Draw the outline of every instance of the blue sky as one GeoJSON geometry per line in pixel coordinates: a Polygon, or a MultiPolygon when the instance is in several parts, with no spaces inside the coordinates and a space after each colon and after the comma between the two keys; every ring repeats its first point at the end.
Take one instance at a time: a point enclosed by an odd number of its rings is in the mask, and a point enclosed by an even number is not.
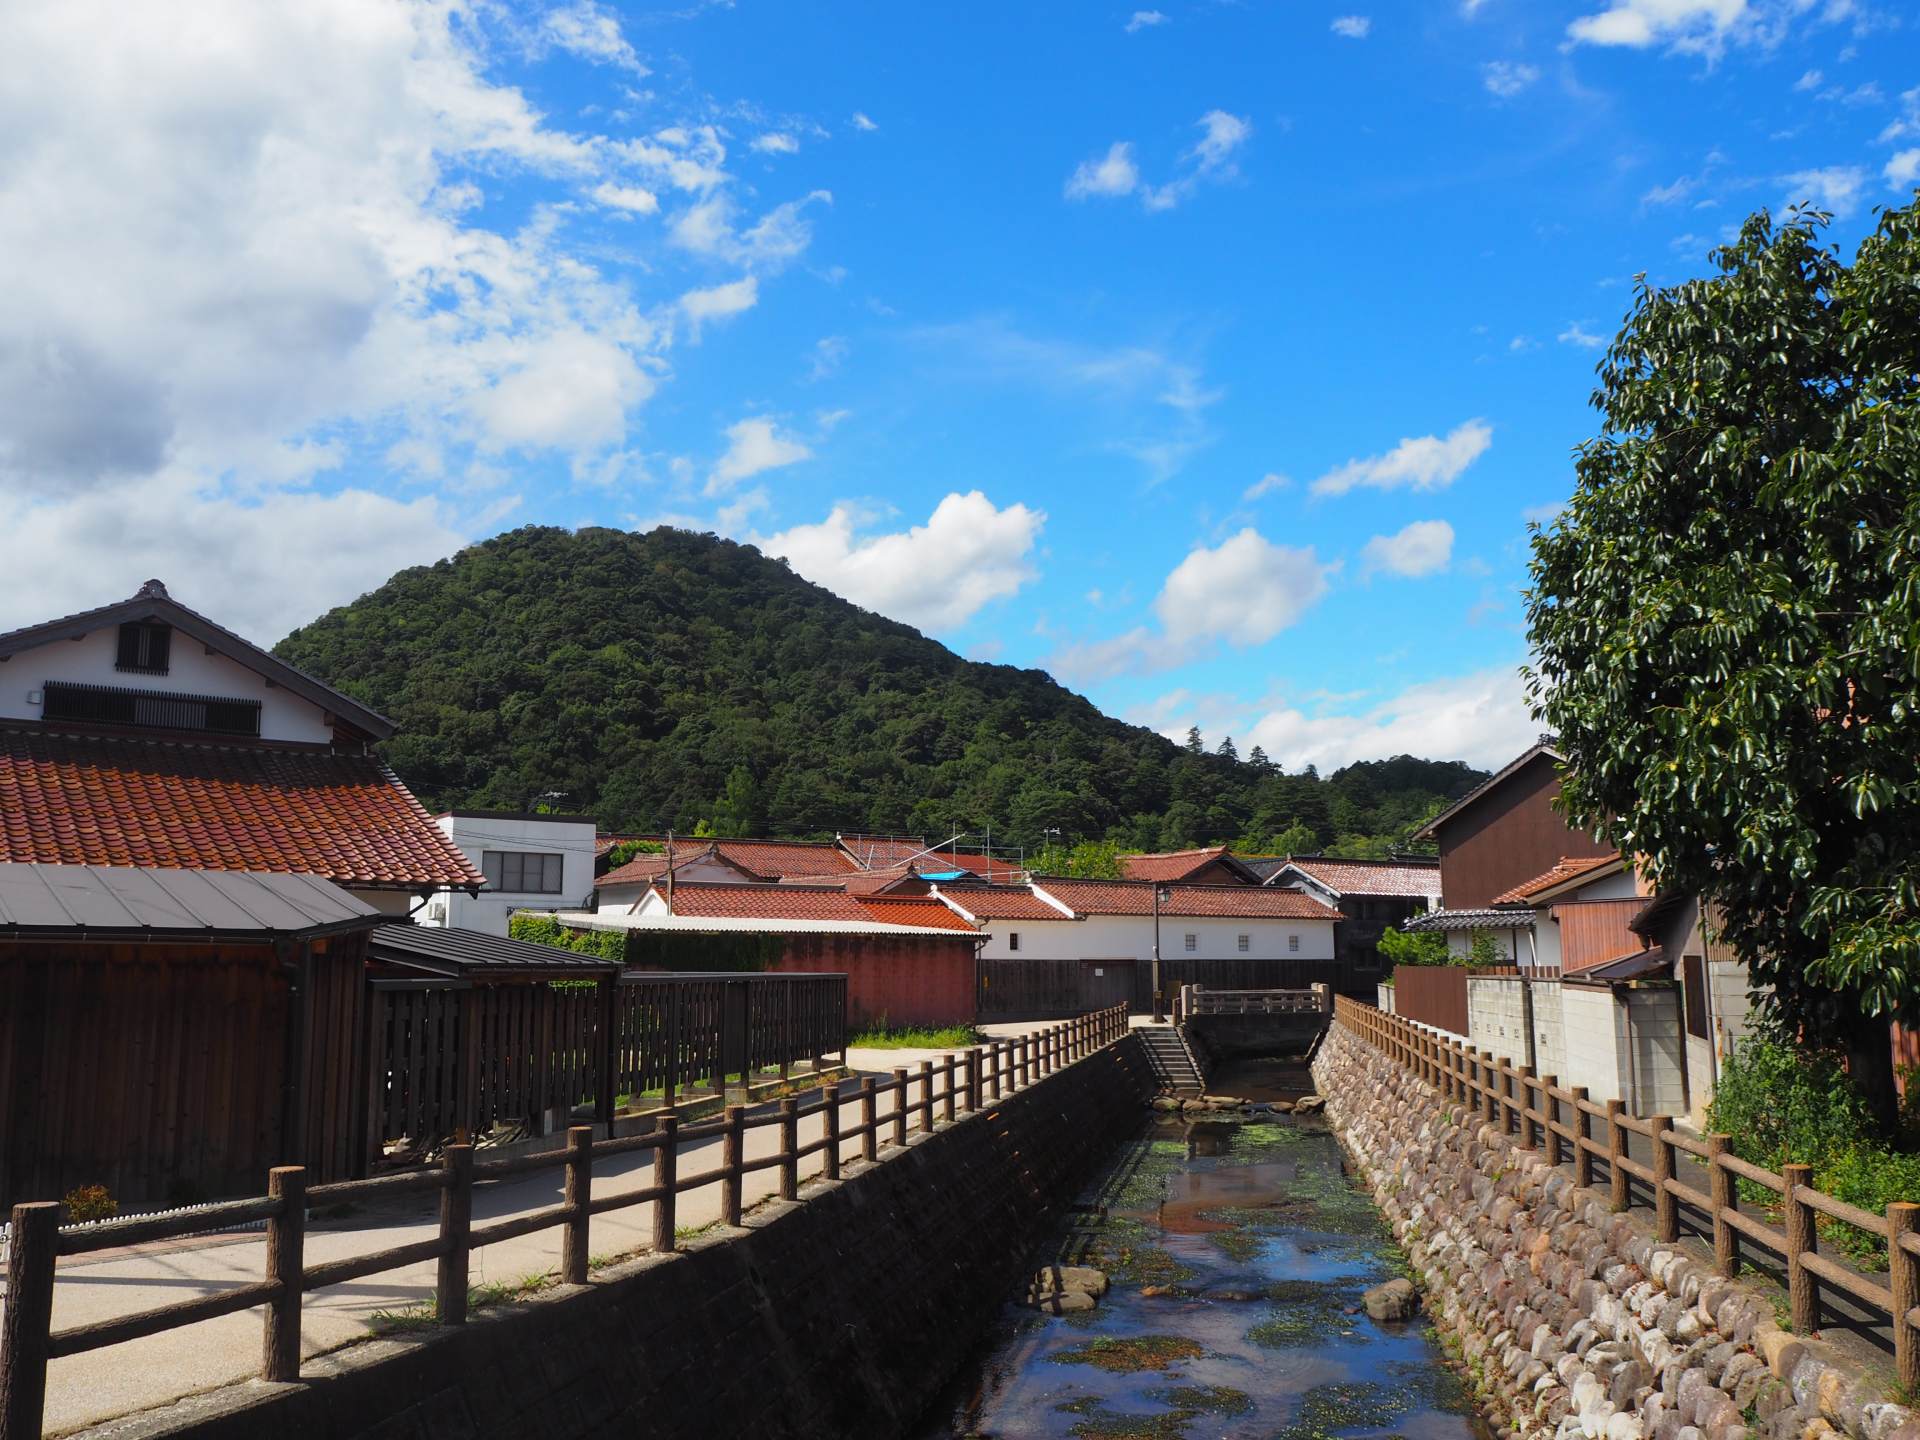
{"type": "Polygon", "coordinates": [[[8,8],[0,48],[22,59],[0,97],[0,127],[26,140],[0,169],[0,260],[31,283],[0,329],[0,625],[126,595],[147,575],[264,641],[410,565],[523,522],[707,528],[760,544],[824,585],[983,659],[1045,667],[1116,715],[1323,765],[1402,751],[1497,764],[1532,735],[1517,683],[1526,525],[1565,499],[1600,349],[1630,302],[1632,276],[1684,278],[1751,208],[1817,200],[1849,250],[1878,204],[1901,203],[1920,174],[1920,34],[1895,6],[1856,0],[1364,0],[997,8],[790,4],[452,6],[340,0],[292,9],[206,3],[192,28],[93,2],[8,8]]]}

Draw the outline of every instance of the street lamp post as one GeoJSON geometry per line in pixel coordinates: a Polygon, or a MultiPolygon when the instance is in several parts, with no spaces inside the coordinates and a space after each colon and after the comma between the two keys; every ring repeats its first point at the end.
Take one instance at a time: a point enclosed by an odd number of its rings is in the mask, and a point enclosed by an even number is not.
{"type": "Polygon", "coordinates": [[[1162,1023],[1165,1019],[1162,988],[1160,926],[1161,904],[1171,898],[1169,889],[1156,884],[1153,890],[1153,918],[1154,924],[1151,975],[1152,1003],[1152,1018],[1155,1023],[1162,1023]]]}

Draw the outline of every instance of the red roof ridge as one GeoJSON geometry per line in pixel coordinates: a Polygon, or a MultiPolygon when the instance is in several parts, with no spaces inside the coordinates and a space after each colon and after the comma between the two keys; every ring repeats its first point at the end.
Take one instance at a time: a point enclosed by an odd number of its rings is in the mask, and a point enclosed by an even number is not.
{"type": "Polygon", "coordinates": [[[1624,858],[1617,852],[1611,855],[1591,857],[1573,857],[1563,856],[1548,870],[1494,897],[1489,904],[1496,906],[1523,904],[1538,894],[1599,868],[1619,862],[1624,858]]]}

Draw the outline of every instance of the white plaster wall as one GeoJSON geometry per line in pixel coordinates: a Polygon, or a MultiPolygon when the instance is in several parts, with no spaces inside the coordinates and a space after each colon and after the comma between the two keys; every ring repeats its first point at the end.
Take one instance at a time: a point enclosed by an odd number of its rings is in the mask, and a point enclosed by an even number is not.
{"type": "Polygon", "coordinates": [[[1386,1013],[1390,1014],[1395,1013],[1395,987],[1390,984],[1382,983],[1377,986],[1377,1008],[1386,1013]]]}
{"type": "MultiPolygon", "coordinates": [[[[1526,962],[1528,951],[1527,937],[1524,932],[1508,928],[1495,928],[1489,927],[1487,931],[1493,938],[1498,954],[1497,964],[1519,965],[1526,962]]],[[[1445,932],[1448,952],[1451,956],[1469,956],[1472,951],[1473,930],[1453,930],[1445,932]]]]}
{"type": "Polygon", "coordinates": [[[560,893],[483,891],[476,897],[457,891],[439,891],[418,918],[424,923],[449,926],[506,937],[509,917],[516,910],[547,910],[583,908],[592,894],[596,827],[591,821],[556,821],[538,816],[479,818],[442,815],[435,822],[479,870],[486,850],[517,851],[563,855],[562,886],[560,893]],[[433,913],[436,903],[445,909],[437,918],[433,913]]]}
{"type": "Polygon", "coordinates": [[[1556,980],[1530,982],[1533,999],[1533,1018],[1535,1037],[1536,1068],[1539,1073],[1558,1077],[1566,1084],[1564,1073],[1566,1060],[1564,1012],[1561,997],[1562,985],[1556,980]]]}
{"type": "Polygon", "coordinates": [[[1563,963],[1558,923],[1551,918],[1548,909],[1542,908],[1534,911],[1534,926],[1531,938],[1522,935],[1521,946],[1529,955],[1528,963],[1536,968],[1557,968],[1563,963]]]}
{"type": "Polygon", "coordinates": [[[261,702],[261,739],[325,744],[334,738],[322,709],[278,686],[269,687],[265,676],[221,654],[208,655],[201,643],[177,629],[171,638],[168,674],[159,675],[117,670],[118,624],[96,630],[78,640],[59,640],[18,653],[0,665],[0,718],[42,719],[42,703],[28,699],[49,680],[165,693],[203,695],[261,702]]]}
{"type": "MultiPolygon", "coordinates": [[[[1160,940],[1163,959],[1220,959],[1237,958],[1331,960],[1334,956],[1334,922],[1317,920],[1229,919],[1210,917],[1173,917],[1162,915],[1160,940]],[[1236,939],[1243,934],[1249,936],[1249,950],[1241,953],[1236,939]],[[1196,950],[1187,951],[1184,936],[1195,934],[1196,950]],[[1289,950],[1289,936],[1299,936],[1299,950],[1289,950]]],[[[1153,951],[1152,917],[1091,916],[1076,920],[990,920],[986,924],[984,958],[1151,959],[1153,951]],[[1015,931],[1021,936],[1019,952],[1011,951],[1006,937],[1015,931]]],[[[965,893],[956,892],[954,898],[964,908],[965,893]]]]}
{"type": "Polygon", "coordinates": [[[1557,898],[1563,900],[1580,901],[1633,898],[1641,894],[1635,874],[1629,869],[1603,877],[1557,898]]]}
{"type": "Polygon", "coordinates": [[[414,891],[382,889],[358,889],[350,885],[343,884],[341,888],[349,890],[356,898],[382,914],[397,919],[405,919],[421,901],[421,896],[414,891]]]}

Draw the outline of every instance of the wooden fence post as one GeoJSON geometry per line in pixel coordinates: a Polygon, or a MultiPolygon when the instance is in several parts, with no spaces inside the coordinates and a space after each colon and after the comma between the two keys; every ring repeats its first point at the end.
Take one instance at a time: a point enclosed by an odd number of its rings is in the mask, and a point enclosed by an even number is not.
{"type": "Polygon", "coordinates": [[[306,1211],[304,1168],[298,1166],[272,1167],[268,1177],[268,1197],[282,1202],[280,1210],[267,1222],[265,1278],[281,1287],[264,1309],[262,1378],[277,1382],[298,1381],[300,1362],[300,1341],[306,1211]]]}
{"type": "Polygon", "coordinates": [[[588,1276],[591,1181],[593,1127],[589,1126],[569,1127],[564,1183],[564,1202],[570,1213],[562,1237],[561,1279],[563,1283],[577,1285],[586,1284],[588,1276]]]}
{"type": "Polygon", "coordinates": [[[797,1199],[798,1182],[797,1100],[788,1096],[779,1101],[779,1142],[780,1146],[779,1185],[779,1196],[783,1201],[797,1199]]]}
{"type": "Polygon", "coordinates": [[[1619,1121],[1625,1110],[1624,1101],[1610,1098],[1606,1103],[1606,1116],[1608,1127],[1608,1160],[1611,1208],[1617,1212],[1624,1212],[1630,1204],[1629,1176],[1619,1160],[1626,1152],[1626,1131],[1619,1121]]]}
{"type": "Polygon", "coordinates": [[[904,1147],[907,1141],[908,1093],[907,1070],[897,1066],[892,1072],[894,1082],[893,1131],[892,1142],[895,1146],[904,1147]]]}
{"type": "MultiPolygon", "coordinates": [[[[673,1253],[677,1248],[677,1204],[678,1116],[669,1112],[656,1117],[656,1130],[660,1142],[653,1151],[652,1186],[661,1192],[653,1203],[653,1227],[652,1248],[659,1253],[673,1253]]],[[[585,1250],[585,1226],[583,1222],[581,1248],[585,1250]]]]}
{"type": "Polygon", "coordinates": [[[1818,1281],[1804,1265],[1804,1256],[1817,1252],[1816,1216],[1814,1210],[1796,1196],[1797,1189],[1812,1186],[1812,1171],[1809,1165],[1789,1163],[1782,1167],[1791,1328],[1796,1333],[1811,1333],[1817,1326],[1819,1299],[1818,1281]]]}
{"type": "Polygon", "coordinates": [[[1500,1113],[1499,1093],[1501,1086],[1500,1077],[1494,1067],[1492,1054],[1484,1049],[1476,1051],[1478,1058],[1478,1074],[1481,1085],[1481,1101],[1482,1117],[1485,1123],[1493,1124],[1500,1113]]]}
{"type": "Polygon", "coordinates": [[[840,1156],[839,1105],[838,1086],[830,1081],[821,1087],[824,1148],[823,1153],[825,1158],[824,1175],[827,1180],[838,1180],[840,1175],[840,1156]]]}
{"type": "Polygon", "coordinates": [[[1031,1084],[1033,1076],[1034,1042],[1032,1035],[1026,1035],[1019,1038],[1017,1082],[1018,1088],[1025,1089],[1031,1084]]]}
{"type": "Polygon", "coordinates": [[[943,1067],[944,1092],[942,1118],[950,1124],[955,1118],[956,1110],[956,1056],[949,1051],[944,1058],[943,1067]]]}
{"type": "Polygon", "coordinates": [[[932,1061],[922,1060],[919,1067],[919,1080],[921,1089],[919,1130],[923,1133],[930,1132],[933,1128],[933,1098],[932,1061]]]}
{"type": "Polygon", "coordinates": [[[1656,1114],[1650,1121],[1655,1199],[1656,1231],[1659,1241],[1670,1243],[1678,1239],[1678,1199],[1670,1187],[1675,1173],[1674,1147],[1667,1136],[1672,1126],[1672,1116],[1656,1114]]]}
{"type": "Polygon", "coordinates": [[[1910,1311],[1920,1303],[1920,1260],[1902,1243],[1904,1238],[1920,1232],[1920,1203],[1894,1202],[1887,1206],[1889,1272],[1897,1377],[1902,1388],[1911,1394],[1920,1383],[1920,1335],[1909,1320],[1910,1311]]]}
{"type": "Polygon", "coordinates": [[[62,1206],[55,1202],[34,1202],[12,1206],[5,1310],[0,1319],[0,1440],[39,1440],[42,1429],[59,1221],[62,1206]]]}
{"type": "Polygon", "coordinates": [[[1538,1146],[1539,1140],[1534,1113],[1534,1101],[1535,1078],[1532,1067],[1521,1065],[1515,1073],[1515,1080],[1520,1093],[1520,1139],[1522,1148],[1533,1149],[1538,1146]]]}
{"type": "Polygon", "coordinates": [[[723,1220],[730,1227],[739,1227],[741,1218],[746,1106],[728,1106],[725,1111],[726,1128],[723,1134],[722,1163],[722,1183],[723,1220]]]}
{"type": "Polygon", "coordinates": [[[992,1062],[990,1078],[991,1098],[997,1102],[1001,1096],[1002,1046],[1004,1042],[992,1041],[987,1049],[987,1058],[992,1062]]]}
{"type": "Polygon", "coordinates": [[[981,1047],[975,1046],[969,1048],[964,1055],[966,1094],[966,1108],[971,1114],[982,1110],[981,1047]]]}
{"type": "Polygon", "coordinates": [[[1590,1148],[1591,1136],[1591,1115],[1586,1107],[1590,1104],[1589,1088],[1585,1086],[1574,1086],[1572,1090],[1575,1134],[1574,1149],[1575,1182],[1577,1187],[1586,1188],[1591,1187],[1593,1178],[1593,1156],[1590,1148]]]}
{"type": "Polygon", "coordinates": [[[862,1158],[869,1163],[877,1158],[878,1143],[877,1130],[878,1124],[876,1083],[872,1076],[863,1076],[860,1083],[860,1094],[862,1121],[862,1158]]]}
{"type": "Polygon", "coordinates": [[[1727,1212],[1737,1210],[1737,1185],[1734,1176],[1720,1163],[1730,1148],[1731,1137],[1723,1132],[1706,1135],[1709,1191],[1713,1207],[1713,1241],[1717,1272],[1727,1278],[1734,1278],[1739,1271],[1738,1231],[1725,1219],[1727,1212]]]}
{"type": "Polygon", "coordinates": [[[1546,1075],[1541,1080],[1542,1109],[1545,1121],[1545,1158],[1548,1166],[1558,1166],[1563,1159],[1562,1138],[1558,1129],[1558,1101],[1554,1094],[1559,1084],[1557,1075],[1546,1075]]]}
{"type": "Polygon", "coordinates": [[[440,1191],[439,1212],[439,1237],[441,1246],[436,1281],[436,1306],[438,1321],[444,1325],[462,1325],[466,1322],[470,1255],[473,1149],[471,1143],[457,1143],[444,1147],[442,1164],[449,1181],[440,1191]]]}

